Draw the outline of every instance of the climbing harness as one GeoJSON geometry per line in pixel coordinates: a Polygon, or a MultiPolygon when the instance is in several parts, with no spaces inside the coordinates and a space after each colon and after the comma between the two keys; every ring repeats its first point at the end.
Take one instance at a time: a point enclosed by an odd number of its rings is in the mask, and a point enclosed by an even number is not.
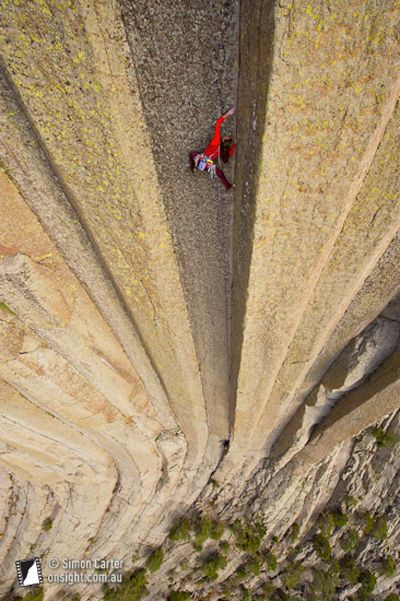
{"type": "Polygon", "coordinates": [[[213,180],[216,173],[216,167],[213,160],[208,157],[207,155],[203,154],[197,154],[194,159],[195,167],[201,171],[207,171],[210,175],[213,180]]]}

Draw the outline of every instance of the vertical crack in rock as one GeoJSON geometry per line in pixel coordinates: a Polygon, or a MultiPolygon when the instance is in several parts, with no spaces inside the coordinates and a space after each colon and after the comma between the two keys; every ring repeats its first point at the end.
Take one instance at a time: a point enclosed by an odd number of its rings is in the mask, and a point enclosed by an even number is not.
{"type": "MultiPolygon", "coordinates": [[[[221,476],[228,481],[235,473],[243,480],[240,463],[256,465],[261,455],[268,453],[281,428],[297,408],[293,401],[302,402],[296,394],[313,364],[370,276],[393,243],[394,249],[400,222],[399,205],[396,201],[398,188],[399,80],[394,66],[400,47],[394,33],[395,13],[389,5],[384,16],[372,1],[367,7],[376,23],[389,28],[390,35],[371,51],[368,39],[364,38],[364,20],[351,3],[340,11],[322,3],[309,8],[286,2],[273,7],[273,48],[281,47],[270,56],[264,46],[261,65],[265,67],[271,61],[268,91],[262,108],[265,114],[262,125],[254,118],[252,125],[262,129],[257,141],[260,159],[253,176],[251,199],[255,211],[238,213],[243,231],[236,240],[237,268],[234,278],[235,294],[241,295],[243,319],[238,322],[239,344],[233,335],[235,352],[239,352],[234,437],[221,476]],[[337,19],[349,35],[345,52],[337,34],[337,19]],[[248,252],[249,261],[242,261],[242,247],[248,252]],[[376,215],[367,238],[364,231],[376,215]],[[382,91],[378,98],[374,93],[376,85],[382,91]],[[243,272],[244,265],[250,265],[248,275],[243,272]],[[367,71],[368,85],[363,83],[367,71]]],[[[254,95],[247,102],[248,119],[243,119],[250,132],[252,102],[254,95]]],[[[238,156],[236,169],[247,169],[244,158],[238,156]]],[[[258,38],[256,25],[250,32],[250,41],[258,38]]],[[[241,61],[241,71],[245,77],[247,64],[241,61]]],[[[246,51],[246,36],[242,36],[241,47],[246,51]]],[[[249,66],[256,55],[251,52],[249,66]]],[[[369,312],[364,301],[364,315],[369,312]]]]}
{"type": "MultiPolygon", "coordinates": [[[[215,119],[231,105],[236,103],[236,53],[238,1],[209,0],[199,3],[184,2],[170,6],[167,12],[161,3],[135,2],[120,2],[144,110],[144,117],[149,130],[156,167],[180,268],[180,276],[188,305],[205,396],[210,433],[218,436],[219,440],[229,438],[229,352],[228,327],[231,288],[230,257],[230,243],[233,194],[224,193],[218,180],[212,182],[203,174],[190,174],[188,167],[188,155],[191,150],[204,148],[211,137],[215,119]]],[[[224,132],[233,132],[233,122],[228,120],[223,125],[224,132]]]]}

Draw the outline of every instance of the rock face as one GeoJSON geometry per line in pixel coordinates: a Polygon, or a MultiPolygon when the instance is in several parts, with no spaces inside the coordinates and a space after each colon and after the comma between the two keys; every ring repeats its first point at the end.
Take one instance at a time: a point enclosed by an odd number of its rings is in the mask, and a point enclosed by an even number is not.
{"type": "MultiPolygon", "coordinates": [[[[358,0],[303,3],[266,0],[206,0],[202,3],[86,0],[4,0],[0,38],[1,71],[0,84],[0,458],[0,595],[9,600],[22,593],[15,580],[15,560],[35,555],[43,557],[45,599],[103,600],[102,582],[77,584],[71,589],[49,580],[48,558],[117,558],[123,560],[125,576],[144,564],[150,549],[162,544],[177,516],[202,514],[232,525],[230,553],[214,539],[197,558],[212,528],[199,522],[194,528],[195,544],[164,542],[165,562],[147,584],[148,599],[168,598],[172,588],[190,591],[198,599],[280,598],[313,599],[367,598],[367,573],[380,570],[373,598],[384,599],[400,582],[399,569],[386,566],[398,547],[399,437],[400,244],[399,159],[400,153],[399,2],[358,0]],[[224,121],[224,132],[237,134],[238,146],[234,166],[223,167],[236,189],[228,193],[204,174],[188,172],[188,152],[206,146],[216,118],[232,104],[237,106],[236,120],[224,121]],[[360,539],[350,549],[362,568],[358,579],[346,580],[344,523],[339,524],[338,507],[360,539]],[[330,540],[331,558],[342,561],[342,574],[311,589],[316,570],[325,562],[322,538],[330,540]],[[256,569],[253,561],[269,561],[273,543],[276,566],[256,569]],[[244,532],[235,520],[245,516],[253,530],[244,532]],[[314,524],[322,511],[333,528],[314,524]],[[246,538],[259,543],[255,551],[242,541],[246,538]],[[300,564],[303,571],[299,582],[293,585],[300,564]]],[[[126,594],[110,589],[106,600],[126,594]]]]}

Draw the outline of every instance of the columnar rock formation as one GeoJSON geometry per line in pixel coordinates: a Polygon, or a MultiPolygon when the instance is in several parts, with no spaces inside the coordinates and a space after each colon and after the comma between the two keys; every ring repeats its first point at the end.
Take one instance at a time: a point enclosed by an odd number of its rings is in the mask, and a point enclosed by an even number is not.
{"type": "MultiPolygon", "coordinates": [[[[1,28],[0,134],[0,477],[3,493],[0,502],[0,595],[9,595],[15,584],[14,561],[32,554],[59,557],[119,557],[129,566],[132,554],[163,541],[173,519],[197,502],[200,509],[211,500],[218,515],[262,514],[279,533],[301,513],[305,526],[331,496],[342,474],[352,474],[353,438],[380,420],[387,427],[400,407],[399,370],[400,204],[399,200],[400,76],[399,1],[359,0],[300,3],[291,1],[249,0],[162,3],[137,0],[4,0],[1,28]],[[224,193],[217,182],[187,171],[187,152],[205,145],[215,118],[232,103],[237,104],[237,158],[228,176],[235,179],[235,192],[224,193]],[[328,481],[325,500],[313,492],[328,481]],[[314,500],[308,509],[303,507],[307,493],[314,500]],[[220,483],[217,491],[208,485],[211,478],[220,483]],[[41,530],[47,517],[53,528],[41,530]]],[[[102,599],[100,586],[80,586],[81,599],[102,599]]],[[[60,586],[46,587],[46,599],[60,599],[60,586]]],[[[149,598],[161,598],[166,582],[153,589],[149,598]]],[[[395,481],[398,467],[394,453],[390,478],[395,481]]]]}

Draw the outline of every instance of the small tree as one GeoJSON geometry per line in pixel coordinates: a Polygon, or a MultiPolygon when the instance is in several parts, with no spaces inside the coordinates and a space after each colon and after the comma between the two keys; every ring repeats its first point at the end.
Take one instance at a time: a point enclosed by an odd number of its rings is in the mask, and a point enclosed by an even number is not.
{"type": "Polygon", "coordinates": [[[331,597],[335,591],[338,579],[333,574],[328,571],[321,569],[312,568],[313,584],[314,590],[320,595],[322,599],[326,600],[331,599],[331,597]]]}
{"type": "Polygon", "coordinates": [[[357,497],[347,494],[344,499],[344,503],[346,507],[348,510],[353,508],[357,506],[358,502],[356,498],[357,497]]]}
{"type": "Polygon", "coordinates": [[[147,557],[146,566],[150,572],[154,573],[155,572],[159,569],[164,559],[164,553],[161,547],[159,548],[154,550],[148,558],[147,557]]]}
{"type": "Polygon", "coordinates": [[[271,598],[277,589],[275,587],[270,581],[266,581],[262,586],[261,588],[263,592],[264,592],[268,595],[268,599],[271,598]]]}
{"type": "Polygon", "coordinates": [[[361,584],[361,588],[360,595],[362,599],[368,599],[375,587],[376,583],[376,578],[369,570],[365,570],[360,574],[359,581],[361,584]]]}
{"type": "Polygon", "coordinates": [[[342,536],[339,542],[341,547],[345,552],[349,552],[357,546],[359,542],[359,536],[356,530],[354,529],[350,529],[347,533],[342,536]]]}
{"type": "Polygon", "coordinates": [[[191,598],[191,593],[186,591],[172,591],[169,596],[169,601],[187,601],[191,598]]]}
{"type": "Polygon", "coordinates": [[[223,553],[226,555],[229,553],[230,549],[230,544],[226,541],[222,541],[219,545],[219,547],[222,553],[223,553]]]}
{"type": "Polygon", "coordinates": [[[254,557],[249,560],[246,565],[247,565],[247,569],[251,574],[255,576],[260,576],[261,566],[260,558],[258,557],[254,557]]]}
{"type": "Polygon", "coordinates": [[[341,573],[342,577],[346,580],[352,585],[356,585],[359,581],[360,571],[354,559],[349,555],[347,555],[342,558],[340,562],[341,568],[341,573]]]}
{"type": "Polygon", "coordinates": [[[249,523],[236,520],[231,528],[235,536],[237,546],[248,553],[254,553],[258,551],[262,540],[266,533],[266,529],[264,525],[260,523],[251,524],[249,523]]]}
{"type": "Polygon", "coordinates": [[[386,520],[382,515],[376,518],[372,517],[368,512],[364,516],[365,525],[364,530],[364,535],[370,535],[374,538],[378,540],[385,540],[387,536],[387,524],[386,520]]]}
{"type": "Polygon", "coordinates": [[[272,572],[276,571],[278,566],[278,562],[275,554],[269,551],[265,554],[266,565],[267,564],[268,571],[272,572]]]}
{"type": "Polygon", "coordinates": [[[42,524],[42,530],[45,531],[49,531],[52,527],[53,523],[51,518],[49,517],[45,519],[42,524]]]}
{"type": "Polygon", "coordinates": [[[174,541],[180,541],[189,539],[190,527],[190,523],[187,518],[181,517],[173,526],[169,534],[169,538],[174,541]]]}
{"type": "Polygon", "coordinates": [[[147,581],[146,570],[142,568],[137,570],[132,574],[124,579],[120,586],[116,589],[111,589],[106,585],[105,590],[104,601],[138,601],[144,597],[148,592],[146,587],[147,581]]]}
{"type": "Polygon", "coordinates": [[[331,550],[329,542],[327,538],[323,534],[319,534],[314,537],[313,543],[313,547],[318,557],[325,561],[329,561],[331,557],[331,550]]]}
{"type": "Polygon", "coordinates": [[[337,575],[340,573],[341,569],[340,564],[338,559],[332,556],[329,562],[329,573],[334,574],[332,575],[337,575]]]}
{"type": "Polygon", "coordinates": [[[392,446],[398,442],[398,438],[394,433],[385,431],[382,427],[377,427],[373,430],[372,434],[374,437],[379,448],[384,448],[392,446]]]}
{"type": "Polygon", "coordinates": [[[212,525],[211,520],[209,516],[203,516],[195,523],[194,530],[195,528],[194,548],[199,551],[201,551],[206,540],[211,537],[211,531],[212,525]]]}
{"type": "Polygon", "coordinates": [[[389,555],[389,556],[384,557],[382,561],[380,566],[380,570],[381,574],[382,574],[389,577],[393,576],[395,572],[396,564],[394,557],[393,557],[389,555]]]}
{"type": "Polygon", "coordinates": [[[247,573],[246,564],[242,564],[236,571],[235,573],[236,579],[240,582],[246,579],[248,575],[247,573]]]}
{"type": "Polygon", "coordinates": [[[44,597],[44,589],[41,587],[39,587],[32,590],[24,597],[24,601],[43,601],[44,597]]]}
{"type": "Polygon", "coordinates": [[[289,537],[291,542],[295,542],[299,537],[300,531],[300,527],[298,523],[296,522],[294,522],[291,527],[289,537]]]}
{"type": "Polygon", "coordinates": [[[335,527],[340,528],[344,526],[348,523],[348,516],[339,510],[336,511],[332,513],[332,514],[335,527]]]}
{"type": "Polygon", "coordinates": [[[217,552],[215,552],[206,559],[203,564],[203,571],[206,577],[210,580],[214,580],[217,578],[219,570],[225,568],[227,564],[226,558],[217,552]]]}
{"type": "Polygon", "coordinates": [[[281,580],[284,586],[289,589],[293,589],[297,587],[301,583],[303,579],[303,574],[304,568],[300,562],[294,562],[288,564],[286,571],[281,575],[281,580]]]}
{"type": "Polygon", "coordinates": [[[317,522],[317,526],[320,530],[321,534],[325,535],[326,537],[330,537],[333,533],[335,529],[342,527],[348,523],[348,517],[339,509],[329,513],[322,514],[317,522]]]}
{"type": "Polygon", "coordinates": [[[334,516],[330,513],[326,514],[322,514],[319,518],[317,522],[317,527],[320,531],[320,533],[326,537],[330,537],[332,534],[335,527],[334,516]]]}
{"type": "Polygon", "coordinates": [[[211,526],[210,535],[212,539],[216,540],[220,540],[224,532],[224,524],[221,522],[217,521],[213,521],[211,526]]]}

